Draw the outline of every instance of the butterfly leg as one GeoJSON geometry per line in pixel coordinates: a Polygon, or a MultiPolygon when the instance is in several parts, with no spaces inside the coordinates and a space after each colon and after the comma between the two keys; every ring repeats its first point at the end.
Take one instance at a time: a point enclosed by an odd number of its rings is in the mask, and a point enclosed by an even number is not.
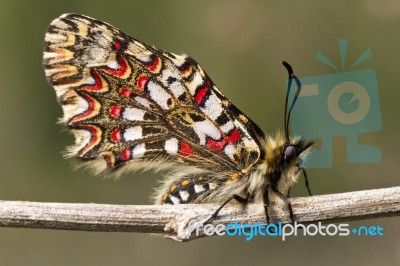
{"type": "Polygon", "coordinates": [[[294,223],[294,219],[292,207],[290,202],[287,197],[284,196],[281,192],[276,189],[276,187],[272,187],[272,190],[287,204],[289,211],[289,213],[292,224],[294,223]]]}
{"type": "Polygon", "coordinates": [[[269,194],[269,189],[266,189],[263,195],[263,202],[265,213],[267,224],[267,226],[270,222],[268,211],[269,203],[269,197],[268,192],[269,194]]]}
{"type": "Polygon", "coordinates": [[[298,164],[298,170],[301,171],[302,171],[305,181],[305,185],[307,189],[310,196],[312,196],[311,189],[310,191],[309,183],[305,168],[304,167],[300,167],[298,164]]]}
{"type": "Polygon", "coordinates": [[[224,202],[211,216],[208,220],[203,223],[205,224],[210,223],[212,221],[218,216],[218,214],[222,208],[226,205],[232,200],[234,199],[239,202],[243,204],[247,203],[249,199],[249,195],[248,195],[244,198],[238,195],[234,194],[224,202]]]}

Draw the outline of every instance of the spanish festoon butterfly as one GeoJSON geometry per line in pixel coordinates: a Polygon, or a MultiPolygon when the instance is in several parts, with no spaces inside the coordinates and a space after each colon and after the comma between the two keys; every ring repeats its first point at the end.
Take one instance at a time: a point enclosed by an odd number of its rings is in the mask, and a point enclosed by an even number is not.
{"type": "MultiPolygon", "coordinates": [[[[198,63],[187,55],[179,55],[157,49],[138,41],[106,23],[82,15],[65,14],[51,22],[45,37],[43,63],[48,81],[54,87],[64,114],[60,121],[75,135],[75,144],[68,148],[68,157],[77,157],[97,173],[107,170],[114,172],[143,169],[168,170],[163,183],[156,191],[155,204],[210,203],[222,203],[221,207],[213,214],[214,219],[219,210],[233,198],[241,202],[263,202],[268,223],[268,208],[270,201],[285,202],[288,206],[293,221],[292,207],[287,199],[289,191],[303,169],[297,162],[313,144],[298,138],[291,138],[288,133],[290,113],[294,103],[288,106],[289,84],[285,107],[285,130],[274,135],[267,135],[249,118],[236,107],[224,96],[198,63]]],[[[300,89],[299,82],[288,64],[284,63],[289,72],[289,83],[294,79],[300,89]]]]}

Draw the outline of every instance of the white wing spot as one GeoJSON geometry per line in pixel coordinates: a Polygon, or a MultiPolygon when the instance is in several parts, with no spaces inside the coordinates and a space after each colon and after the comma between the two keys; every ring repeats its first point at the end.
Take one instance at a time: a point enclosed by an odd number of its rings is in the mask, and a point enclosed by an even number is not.
{"type": "Polygon", "coordinates": [[[150,107],[150,102],[146,99],[142,97],[136,96],[134,99],[138,102],[144,106],[148,108],[150,107]]]}
{"type": "Polygon", "coordinates": [[[179,193],[181,198],[183,202],[187,201],[190,195],[187,191],[180,191],[179,193]]]}
{"type": "Polygon", "coordinates": [[[62,107],[64,115],[64,121],[66,121],[70,119],[70,118],[82,113],[83,113],[88,110],[89,106],[88,102],[83,98],[79,96],[76,96],[76,102],[72,104],[66,104],[62,105],[62,107]]]}
{"type": "MultiPolygon", "coordinates": [[[[59,28],[63,29],[67,29],[71,26],[67,24],[66,23],[59,19],[55,19],[52,23],[54,25],[58,27],[59,28]]],[[[64,16],[59,17],[62,18],[64,18],[64,16]]]]}
{"type": "Polygon", "coordinates": [[[119,65],[117,61],[111,61],[111,62],[107,64],[107,68],[108,67],[112,69],[118,69],[119,67],[119,65]]]}
{"type": "MultiPolygon", "coordinates": [[[[172,71],[172,69],[168,68],[167,68],[162,71],[162,77],[163,85],[168,86],[168,79],[171,77],[176,79],[177,80],[181,80],[181,78],[177,72],[176,71],[172,71]]],[[[169,65],[171,64],[168,61],[169,65]]]]}
{"type": "Polygon", "coordinates": [[[168,100],[171,99],[171,96],[160,86],[152,81],[149,81],[147,86],[149,93],[150,98],[156,102],[161,108],[166,109],[168,108],[168,100]]]}
{"type": "Polygon", "coordinates": [[[142,127],[138,126],[135,127],[127,128],[124,133],[124,139],[127,141],[133,141],[142,138],[142,127]]]}
{"type": "Polygon", "coordinates": [[[229,145],[226,145],[224,150],[226,155],[231,159],[234,159],[234,155],[236,151],[235,147],[231,144],[227,144],[229,145]]]}
{"type": "Polygon", "coordinates": [[[195,74],[192,80],[188,84],[189,90],[192,95],[196,94],[195,93],[196,88],[203,83],[203,78],[199,72],[195,72],[195,74]]]}
{"type": "Polygon", "coordinates": [[[223,108],[219,100],[213,92],[209,97],[205,103],[204,107],[201,108],[204,113],[205,113],[213,120],[217,119],[221,114],[223,110],[223,108]]]}
{"type": "Polygon", "coordinates": [[[204,120],[204,121],[194,123],[194,124],[193,128],[200,140],[200,145],[205,145],[206,140],[206,136],[210,136],[211,138],[215,140],[219,140],[221,137],[221,135],[218,129],[212,122],[208,120],[204,120]]]}
{"type": "Polygon", "coordinates": [[[234,128],[234,124],[230,121],[228,121],[228,122],[220,127],[220,128],[222,132],[227,133],[231,131],[234,128]]]}
{"type": "Polygon", "coordinates": [[[167,153],[172,155],[176,155],[178,150],[178,140],[176,138],[172,138],[165,141],[165,149],[167,153]]]}
{"type": "Polygon", "coordinates": [[[210,182],[212,183],[208,183],[209,185],[210,190],[212,190],[216,188],[217,186],[218,185],[214,182],[210,182]]]}
{"type": "Polygon", "coordinates": [[[149,55],[137,55],[137,57],[140,61],[145,62],[147,63],[151,61],[151,54],[147,54],[149,55]]]}
{"type": "Polygon", "coordinates": [[[80,129],[78,130],[73,130],[73,131],[75,138],[75,142],[77,150],[79,150],[86,146],[90,141],[92,136],[90,132],[87,130],[80,129]]]}
{"type": "Polygon", "coordinates": [[[123,118],[124,118],[131,121],[143,121],[144,119],[145,112],[143,110],[136,108],[125,108],[124,112],[123,113],[123,118]]]}
{"type": "Polygon", "coordinates": [[[76,111],[76,114],[79,114],[85,112],[89,107],[88,103],[84,98],[80,97],[78,97],[78,103],[77,105],[78,107],[76,111]]]}
{"type": "Polygon", "coordinates": [[[136,146],[132,149],[132,158],[134,159],[141,158],[145,153],[146,152],[145,143],[142,143],[136,146]]]}
{"type": "Polygon", "coordinates": [[[200,185],[195,185],[194,188],[195,192],[198,193],[199,193],[205,190],[204,186],[200,185]]]}
{"type": "Polygon", "coordinates": [[[175,58],[171,58],[170,56],[170,58],[174,65],[178,67],[183,65],[186,61],[186,55],[179,55],[171,53],[172,54],[176,57],[175,58]]]}
{"type": "Polygon", "coordinates": [[[67,36],[60,34],[56,34],[46,33],[45,38],[46,41],[53,43],[59,43],[67,41],[67,36]]]}
{"type": "Polygon", "coordinates": [[[183,94],[185,89],[184,88],[182,84],[180,82],[176,81],[177,82],[172,83],[169,87],[175,97],[178,98],[183,94]]]}
{"type": "Polygon", "coordinates": [[[162,77],[163,85],[169,88],[175,97],[178,98],[183,94],[185,90],[183,86],[180,82],[181,81],[181,77],[179,75],[176,71],[171,71],[171,69],[166,68],[162,73],[162,77]],[[168,79],[170,78],[175,78],[175,80],[173,83],[169,84],[168,79]]]}
{"type": "Polygon", "coordinates": [[[171,195],[170,196],[169,195],[170,199],[173,203],[173,204],[178,205],[176,204],[180,204],[180,200],[176,197],[171,195]]]}
{"type": "Polygon", "coordinates": [[[86,80],[85,84],[92,85],[94,85],[96,83],[95,79],[91,76],[89,76],[86,80]]]}

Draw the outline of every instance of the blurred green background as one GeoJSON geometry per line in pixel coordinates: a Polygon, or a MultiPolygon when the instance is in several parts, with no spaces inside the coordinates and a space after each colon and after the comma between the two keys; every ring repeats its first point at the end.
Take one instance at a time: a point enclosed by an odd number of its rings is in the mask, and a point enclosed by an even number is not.
{"type": "MultiPolygon", "coordinates": [[[[96,177],[83,170],[74,170],[70,163],[62,158],[61,151],[74,140],[55,123],[61,114],[53,89],[47,84],[41,64],[44,34],[50,21],[63,13],[81,13],[110,23],[134,37],[147,43],[176,53],[185,52],[199,61],[225,95],[269,133],[282,128],[283,106],[286,72],[279,62],[284,59],[293,65],[298,76],[308,76],[335,73],[332,69],[315,60],[314,55],[320,49],[335,63],[341,65],[337,40],[341,38],[349,39],[347,62],[353,62],[369,47],[375,55],[355,69],[376,69],[383,122],[383,131],[361,135],[359,141],[379,147],[383,161],[379,164],[346,164],[346,141],[344,137],[334,138],[334,160],[332,169],[310,169],[308,173],[314,194],[325,194],[395,186],[400,184],[398,177],[399,163],[398,151],[400,82],[400,2],[394,0],[314,1],[247,1],[243,0],[203,1],[91,1],[87,0],[53,1],[0,1],[0,117],[1,121],[0,142],[0,200],[126,204],[147,204],[158,176],[150,173],[125,175],[118,180],[96,177]]],[[[379,225],[384,228],[384,237],[293,237],[284,242],[276,238],[258,237],[249,242],[239,237],[213,237],[182,244],[145,234],[123,233],[103,233],[0,228],[0,265],[244,265],[287,265],[400,265],[400,240],[399,217],[354,222],[350,225],[379,225]]],[[[302,180],[293,190],[293,196],[305,196],[306,192],[302,180]]]]}

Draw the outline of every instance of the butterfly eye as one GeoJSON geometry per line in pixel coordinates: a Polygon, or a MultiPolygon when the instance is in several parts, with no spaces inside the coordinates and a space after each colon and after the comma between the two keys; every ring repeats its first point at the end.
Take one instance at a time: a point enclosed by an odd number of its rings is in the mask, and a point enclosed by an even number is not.
{"type": "Polygon", "coordinates": [[[297,151],[295,147],[291,145],[290,145],[286,147],[284,153],[284,158],[287,163],[288,161],[288,163],[292,161],[298,156],[297,151]]]}

